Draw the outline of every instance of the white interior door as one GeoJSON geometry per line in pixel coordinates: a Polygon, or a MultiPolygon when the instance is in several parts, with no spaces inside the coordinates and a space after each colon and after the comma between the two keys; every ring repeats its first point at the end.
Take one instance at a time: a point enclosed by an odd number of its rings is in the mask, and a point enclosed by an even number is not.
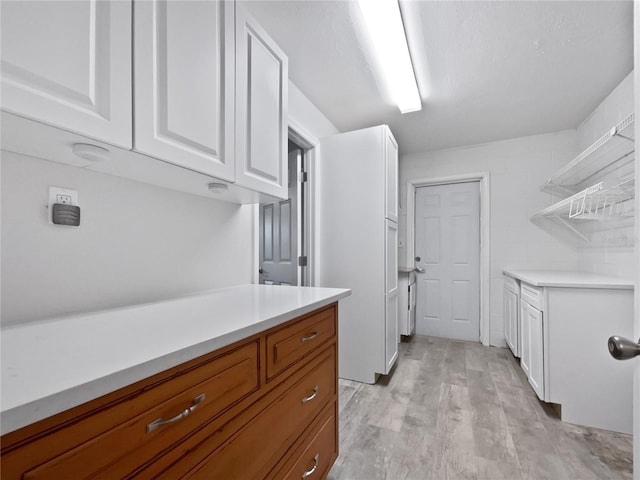
{"type": "MultiPolygon", "coordinates": [[[[640,480],[640,358],[636,357],[635,361],[634,398],[634,480],[640,480]]],[[[635,236],[636,242],[635,248],[636,276],[634,295],[635,301],[634,340],[640,341],[640,229],[640,223],[637,216],[640,211],[640,196],[636,192],[635,205],[636,216],[635,227],[636,232],[635,236]]],[[[634,31],[635,53],[635,69],[634,74],[635,82],[635,106],[636,118],[640,113],[640,5],[636,2],[634,5],[634,31]]],[[[640,121],[636,119],[635,124],[635,150],[637,153],[640,149],[640,121]]],[[[640,169],[637,160],[635,160],[635,169],[636,185],[640,185],[640,169]]]]}
{"type": "Polygon", "coordinates": [[[417,309],[416,330],[417,334],[464,340],[479,341],[480,336],[479,321],[479,202],[479,182],[469,182],[421,187],[416,189],[415,216],[415,255],[421,259],[415,263],[425,272],[417,274],[417,309]]]}
{"type": "Polygon", "coordinates": [[[297,149],[289,153],[289,199],[260,205],[259,216],[259,260],[260,268],[259,283],[264,284],[289,285],[298,285],[298,257],[300,239],[298,232],[299,217],[301,213],[299,209],[300,187],[297,172],[301,170],[302,156],[302,151],[297,149]]]}

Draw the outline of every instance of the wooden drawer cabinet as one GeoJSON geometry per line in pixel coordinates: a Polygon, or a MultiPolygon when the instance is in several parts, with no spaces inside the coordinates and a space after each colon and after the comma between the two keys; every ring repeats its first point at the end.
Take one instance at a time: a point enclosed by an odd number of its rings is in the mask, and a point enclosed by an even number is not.
{"type": "Polygon", "coordinates": [[[3,479],[59,479],[157,477],[172,479],[183,478],[264,478],[274,467],[289,461],[293,451],[299,451],[317,436],[310,433],[317,425],[319,415],[331,405],[337,405],[337,381],[336,336],[337,308],[336,304],[184,364],[111,394],[3,436],[1,464],[3,479]],[[295,349],[295,355],[286,350],[286,365],[278,369],[278,381],[266,382],[270,340],[276,339],[276,345],[309,328],[318,332],[319,341],[313,348],[295,349]]]}
{"type": "Polygon", "coordinates": [[[304,356],[335,336],[336,328],[334,319],[335,313],[332,307],[313,313],[302,321],[284,327],[266,336],[267,352],[267,378],[271,378],[304,356]]]}
{"type": "Polygon", "coordinates": [[[269,476],[269,480],[298,480],[302,478],[314,479],[325,478],[338,455],[338,439],[336,427],[337,409],[337,404],[331,404],[321,415],[319,421],[312,426],[309,433],[310,438],[305,438],[301,445],[301,452],[292,456],[289,462],[269,476]]]}
{"type": "MultiPolygon", "coordinates": [[[[283,453],[293,444],[300,434],[329,402],[335,403],[336,394],[335,387],[335,350],[332,346],[314,361],[312,370],[295,376],[300,378],[293,387],[278,388],[275,392],[276,400],[267,399],[258,406],[264,409],[225,443],[217,448],[186,476],[190,479],[211,479],[240,480],[252,478],[262,478],[280,459],[283,453]]],[[[169,469],[160,477],[168,480],[181,477],[183,465],[177,465],[177,469],[169,469]]],[[[206,452],[211,451],[217,442],[214,438],[212,444],[205,442],[199,447],[206,452]]],[[[196,451],[193,456],[201,454],[196,451]]]]}

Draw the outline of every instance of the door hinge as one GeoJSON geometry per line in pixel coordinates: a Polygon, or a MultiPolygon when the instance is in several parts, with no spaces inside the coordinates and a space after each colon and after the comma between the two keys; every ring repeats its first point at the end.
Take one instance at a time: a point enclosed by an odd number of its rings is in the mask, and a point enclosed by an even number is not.
{"type": "Polygon", "coordinates": [[[304,267],[308,266],[308,259],[306,255],[304,256],[299,256],[298,259],[298,266],[300,267],[304,267]]]}
{"type": "Polygon", "coordinates": [[[298,173],[298,180],[300,183],[304,183],[307,182],[308,179],[308,175],[306,171],[301,171],[299,172],[298,173]]]}

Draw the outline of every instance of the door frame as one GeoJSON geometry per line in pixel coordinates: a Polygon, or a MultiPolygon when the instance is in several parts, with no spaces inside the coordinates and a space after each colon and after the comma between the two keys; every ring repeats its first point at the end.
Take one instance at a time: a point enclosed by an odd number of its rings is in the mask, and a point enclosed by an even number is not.
{"type": "MultiPolygon", "coordinates": [[[[315,276],[317,261],[316,243],[314,234],[316,230],[316,195],[317,189],[316,185],[317,161],[319,157],[319,139],[313,135],[296,120],[288,118],[288,138],[294,142],[303,149],[303,156],[308,174],[307,186],[304,190],[303,199],[304,210],[302,214],[305,218],[303,236],[304,245],[298,245],[304,248],[297,251],[307,251],[308,261],[307,267],[302,269],[302,276],[299,269],[298,281],[299,286],[314,286],[316,281],[315,276]]],[[[260,242],[259,215],[259,204],[255,204],[253,212],[254,220],[254,238],[252,283],[259,284],[259,246],[260,242]]]]}
{"type": "MultiPolygon", "coordinates": [[[[635,151],[638,152],[640,148],[640,51],[640,3],[636,1],[634,5],[634,72],[635,86],[634,90],[635,102],[635,151]]],[[[636,362],[634,374],[634,393],[633,460],[633,476],[634,480],[640,480],[640,358],[632,360],[636,362]]],[[[637,217],[640,210],[640,196],[636,190],[635,199],[635,210],[636,214],[635,229],[635,261],[636,267],[634,295],[634,341],[640,338],[640,222],[637,217]]],[[[636,155],[634,159],[636,188],[640,183],[640,163],[636,155]]]]}
{"type": "Polygon", "coordinates": [[[414,265],[415,251],[415,196],[417,188],[429,186],[471,182],[479,182],[480,202],[480,298],[480,340],[483,345],[490,345],[490,284],[491,280],[490,272],[490,172],[479,172],[441,177],[417,179],[408,179],[406,191],[407,219],[406,266],[414,265]]]}

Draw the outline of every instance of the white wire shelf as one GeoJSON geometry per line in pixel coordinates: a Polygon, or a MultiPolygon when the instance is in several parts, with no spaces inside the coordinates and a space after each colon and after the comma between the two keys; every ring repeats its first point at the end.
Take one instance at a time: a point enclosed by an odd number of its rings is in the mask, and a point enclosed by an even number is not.
{"type": "Polygon", "coordinates": [[[621,168],[632,163],[634,159],[634,115],[633,112],[547,180],[547,181],[540,189],[546,192],[563,195],[570,195],[581,191],[589,185],[594,183],[595,179],[602,177],[613,171],[621,168]]]}
{"type": "Polygon", "coordinates": [[[612,217],[633,217],[633,204],[629,201],[634,198],[635,186],[634,178],[630,176],[613,182],[609,182],[609,186],[604,182],[600,182],[552,205],[535,214],[530,218],[535,219],[540,217],[559,216],[574,220],[597,220],[604,221],[612,217]]]}
{"type": "Polygon", "coordinates": [[[586,246],[633,246],[633,234],[632,230],[634,213],[634,206],[635,184],[633,175],[629,175],[624,178],[614,181],[600,182],[586,189],[560,201],[534,214],[531,218],[533,222],[543,219],[551,220],[580,238],[586,246]]]}

